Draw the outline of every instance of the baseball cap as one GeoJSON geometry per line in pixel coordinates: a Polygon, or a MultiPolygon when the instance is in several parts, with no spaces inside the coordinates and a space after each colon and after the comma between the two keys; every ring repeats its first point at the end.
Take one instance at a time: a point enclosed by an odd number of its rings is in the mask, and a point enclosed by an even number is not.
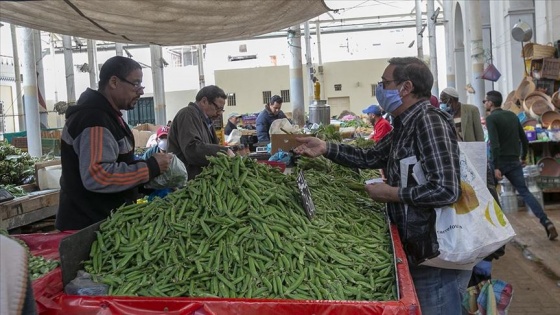
{"type": "Polygon", "coordinates": [[[157,138],[159,138],[163,135],[168,135],[169,128],[165,126],[163,126],[159,128],[158,129],[156,133],[157,138]]]}
{"type": "Polygon", "coordinates": [[[241,117],[243,116],[235,112],[232,112],[234,113],[230,113],[228,116],[228,119],[234,117],[241,117]]]}
{"type": "Polygon", "coordinates": [[[377,105],[370,105],[370,106],[363,110],[362,112],[366,114],[382,115],[381,114],[382,112],[380,107],[377,105]]]}

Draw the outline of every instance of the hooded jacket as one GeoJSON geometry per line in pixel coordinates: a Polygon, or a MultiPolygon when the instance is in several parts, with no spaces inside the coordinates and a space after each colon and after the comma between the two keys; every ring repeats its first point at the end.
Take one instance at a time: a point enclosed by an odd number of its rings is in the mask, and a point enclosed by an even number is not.
{"type": "Polygon", "coordinates": [[[153,156],[147,160],[134,161],[134,138],[129,126],[123,121],[121,112],[114,109],[106,98],[98,91],[87,89],[80,97],[75,106],[70,106],[66,112],[66,122],[61,135],[61,155],[62,173],[60,183],[61,188],[59,206],[55,225],[58,230],[72,230],[81,229],[103,220],[110,215],[110,211],[124,204],[134,203],[138,196],[137,187],[160,174],[159,165],[153,156]]]}
{"type": "Polygon", "coordinates": [[[285,114],[280,110],[275,116],[271,112],[268,105],[266,105],[264,111],[260,112],[256,120],[256,128],[258,140],[260,142],[269,142],[270,140],[269,130],[272,122],[278,119],[287,118],[285,114]]]}

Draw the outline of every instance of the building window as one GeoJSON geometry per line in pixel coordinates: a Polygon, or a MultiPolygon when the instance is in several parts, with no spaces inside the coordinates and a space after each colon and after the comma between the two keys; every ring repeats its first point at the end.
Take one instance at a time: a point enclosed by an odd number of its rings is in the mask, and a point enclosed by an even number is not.
{"type": "Polygon", "coordinates": [[[376,96],[376,92],[374,91],[376,91],[376,87],[377,85],[375,84],[371,84],[371,94],[374,98],[376,96]]]}
{"type": "Polygon", "coordinates": [[[262,92],[263,100],[263,104],[268,104],[272,96],[272,95],[271,91],[264,91],[262,92]]]}
{"type": "Polygon", "coordinates": [[[290,102],[290,90],[281,90],[281,96],[283,100],[283,102],[290,102]]]}
{"type": "Polygon", "coordinates": [[[228,96],[227,102],[228,102],[227,106],[236,106],[236,97],[235,93],[229,93],[228,96]]]}
{"type": "Polygon", "coordinates": [[[335,84],[334,86],[334,90],[337,91],[341,91],[342,89],[342,85],[340,84],[335,84]]]}

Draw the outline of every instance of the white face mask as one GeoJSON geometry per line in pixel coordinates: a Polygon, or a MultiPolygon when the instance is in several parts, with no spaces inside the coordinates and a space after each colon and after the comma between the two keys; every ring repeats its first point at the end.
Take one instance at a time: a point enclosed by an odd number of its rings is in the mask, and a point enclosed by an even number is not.
{"type": "Polygon", "coordinates": [[[161,139],[160,141],[159,139],[158,145],[159,149],[163,151],[167,151],[168,145],[167,139],[161,139]]]}

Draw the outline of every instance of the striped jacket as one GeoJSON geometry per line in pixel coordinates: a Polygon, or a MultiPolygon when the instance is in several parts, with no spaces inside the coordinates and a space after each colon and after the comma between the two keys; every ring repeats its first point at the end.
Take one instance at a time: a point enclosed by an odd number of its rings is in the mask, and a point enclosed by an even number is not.
{"type": "Polygon", "coordinates": [[[137,187],[161,173],[157,162],[153,157],[145,161],[134,161],[134,140],[132,132],[122,118],[121,113],[113,108],[105,97],[98,91],[87,89],[80,97],[76,105],[69,107],[66,113],[66,122],[61,135],[61,154],[62,174],[60,182],[61,188],[59,206],[55,225],[58,230],[72,230],[81,229],[104,219],[110,214],[111,210],[127,203],[133,203],[137,199],[138,191],[137,187]]]}

